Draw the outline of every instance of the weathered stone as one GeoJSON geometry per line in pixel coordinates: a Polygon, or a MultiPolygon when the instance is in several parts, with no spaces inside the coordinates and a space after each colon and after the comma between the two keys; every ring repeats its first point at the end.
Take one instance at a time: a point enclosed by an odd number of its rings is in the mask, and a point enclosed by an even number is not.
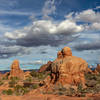
{"type": "Polygon", "coordinates": [[[84,72],[86,72],[88,68],[88,63],[84,60],[81,58],[74,56],[72,56],[72,52],[70,48],[68,47],[64,47],[61,52],[57,53],[60,55],[62,55],[62,57],[60,56],[58,56],[56,60],[52,62],[54,63],[51,64],[51,82],[53,83],[57,83],[59,82],[63,84],[67,84],[78,85],[80,83],[82,83],[84,86],[85,82],[84,72]]]}
{"type": "Polygon", "coordinates": [[[14,61],[11,66],[11,69],[9,79],[10,77],[14,77],[23,78],[24,77],[24,73],[20,68],[19,61],[18,60],[14,60],[14,61]]]}
{"type": "Polygon", "coordinates": [[[95,70],[100,73],[100,64],[97,64],[97,66],[95,70]]]}

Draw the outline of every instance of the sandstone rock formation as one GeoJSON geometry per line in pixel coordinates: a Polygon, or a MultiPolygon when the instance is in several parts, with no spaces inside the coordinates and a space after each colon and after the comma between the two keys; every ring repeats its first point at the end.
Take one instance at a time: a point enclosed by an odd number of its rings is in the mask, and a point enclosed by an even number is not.
{"type": "Polygon", "coordinates": [[[41,72],[50,71],[51,67],[50,69],[52,62],[50,61],[48,61],[48,63],[41,66],[38,72],[41,72]]]}
{"type": "Polygon", "coordinates": [[[65,47],[60,51],[59,51],[57,55],[57,59],[54,59],[56,60],[52,62],[51,67],[51,83],[60,83],[64,85],[68,84],[75,85],[79,85],[77,84],[82,83],[84,86],[85,82],[84,72],[86,72],[88,68],[88,63],[84,60],[81,58],[74,56],[72,56],[72,52],[70,48],[69,47],[65,47]]]}
{"type": "Polygon", "coordinates": [[[19,61],[18,60],[14,60],[14,61],[11,66],[11,71],[10,72],[9,79],[10,77],[14,77],[23,78],[24,77],[24,73],[20,68],[19,61]]]}
{"type": "Polygon", "coordinates": [[[97,66],[95,70],[100,73],[100,64],[97,64],[97,66]]]}

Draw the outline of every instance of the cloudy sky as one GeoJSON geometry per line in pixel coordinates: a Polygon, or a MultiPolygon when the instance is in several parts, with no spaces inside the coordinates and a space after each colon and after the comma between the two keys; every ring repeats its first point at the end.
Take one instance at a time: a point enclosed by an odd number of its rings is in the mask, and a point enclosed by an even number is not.
{"type": "Polygon", "coordinates": [[[98,63],[100,63],[100,0],[0,0],[0,70],[2,70],[9,69],[11,64],[14,59],[18,59],[20,60],[20,64],[22,69],[31,69],[38,68],[49,60],[53,61],[56,57],[57,51],[64,47],[64,46],[68,46],[72,48],[73,54],[74,55],[80,57],[81,57],[87,61],[90,65],[94,65],[98,63]]]}

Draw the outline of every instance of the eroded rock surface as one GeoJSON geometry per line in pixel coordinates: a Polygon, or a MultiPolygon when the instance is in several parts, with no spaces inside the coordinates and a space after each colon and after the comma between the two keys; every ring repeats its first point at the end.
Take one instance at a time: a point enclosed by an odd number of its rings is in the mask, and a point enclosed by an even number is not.
{"type": "Polygon", "coordinates": [[[85,82],[84,72],[86,72],[88,68],[88,63],[84,60],[81,58],[74,56],[72,56],[72,52],[70,48],[69,47],[65,47],[60,51],[59,51],[57,55],[57,59],[55,59],[51,65],[51,83],[60,83],[64,84],[79,85],[77,84],[82,83],[84,86],[85,82]]]}
{"type": "Polygon", "coordinates": [[[14,77],[23,78],[24,76],[24,72],[20,69],[20,65],[18,60],[14,60],[11,66],[11,71],[10,72],[9,79],[10,77],[14,77]]]}
{"type": "Polygon", "coordinates": [[[95,70],[100,73],[100,64],[97,64],[97,66],[95,70]]]}

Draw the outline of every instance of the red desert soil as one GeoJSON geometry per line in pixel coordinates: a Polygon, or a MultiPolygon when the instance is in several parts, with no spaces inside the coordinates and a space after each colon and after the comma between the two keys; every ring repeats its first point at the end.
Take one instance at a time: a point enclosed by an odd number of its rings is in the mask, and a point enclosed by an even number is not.
{"type": "Polygon", "coordinates": [[[31,95],[17,96],[7,96],[3,95],[2,97],[1,95],[1,100],[100,100],[100,98],[98,99],[89,99],[86,97],[71,97],[63,96],[49,95],[31,95]]]}

